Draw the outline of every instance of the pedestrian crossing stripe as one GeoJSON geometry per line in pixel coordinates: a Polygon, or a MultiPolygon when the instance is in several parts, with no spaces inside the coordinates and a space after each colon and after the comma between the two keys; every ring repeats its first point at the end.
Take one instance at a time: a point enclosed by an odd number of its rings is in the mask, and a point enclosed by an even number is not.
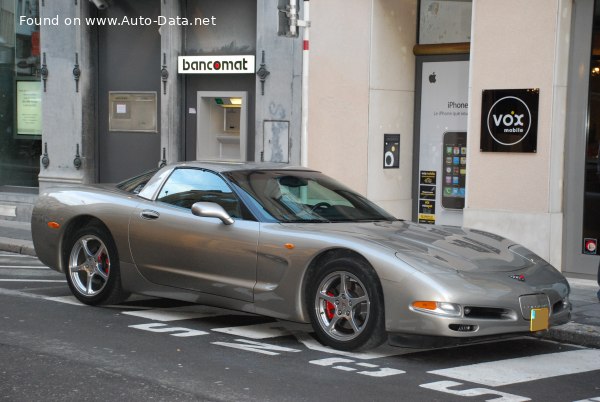
{"type": "Polygon", "coordinates": [[[478,384],[494,387],[527,382],[566,375],[600,370],[600,350],[594,349],[582,349],[576,350],[523,357],[469,365],[431,371],[429,373],[478,384]]]}

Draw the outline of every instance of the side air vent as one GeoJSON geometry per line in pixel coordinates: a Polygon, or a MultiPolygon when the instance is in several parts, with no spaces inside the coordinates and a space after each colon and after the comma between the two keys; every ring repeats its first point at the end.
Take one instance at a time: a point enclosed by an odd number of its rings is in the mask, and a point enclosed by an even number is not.
{"type": "Polygon", "coordinates": [[[505,320],[514,320],[516,315],[512,310],[505,309],[501,308],[483,307],[469,306],[464,306],[464,314],[465,318],[482,319],[505,320]]]}
{"type": "Polygon", "coordinates": [[[477,330],[477,326],[476,325],[458,324],[450,324],[449,327],[451,330],[459,332],[473,332],[477,330]]]}

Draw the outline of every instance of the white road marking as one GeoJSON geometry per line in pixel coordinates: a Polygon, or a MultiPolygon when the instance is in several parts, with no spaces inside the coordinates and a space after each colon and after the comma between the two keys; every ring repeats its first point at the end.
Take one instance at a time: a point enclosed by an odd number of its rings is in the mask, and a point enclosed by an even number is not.
{"type": "Polygon", "coordinates": [[[362,371],[358,372],[358,374],[365,375],[373,377],[386,377],[394,375],[397,375],[405,373],[405,371],[396,369],[383,367],[378,370],[374,371],[362,371]]]}
{"type": "Polygon", "coordinates": [[[242,326],[221,328],[213,328],[212,331],[254,339],[263,339],[291,335],[291,331],[283,326],[280,322],[271,322],[269,323],[265,323],[246,326],[242,326]]]}
{"type": "Polygon", "coordinates": [[[149,323],[147,324],[130,325],[129,328],[139,329],[141,330],[158,333],[169,333],[169,335],[177,337],[190,337],[195,336],[208,335],[209,333],[205,331],[196,330],[180,327],[166,327],[166,324],[156,323],[149,323]]]}
{"type": "MultiPolygon", "coordinates": [[[[357,371],[357,368],[350,367],[347,365],[355,365],[360,367],[377,368],[381,366],[373,364],[361,362],[362,363],[357,363],[353,360],[344,358],[324,358],[326,359],[311,360],[309,363],[325,367],[329,367],[333,366],[332,368],[344,371],[357,371]],[[337,364],[341,363],[347,364],[343,366],[337,364]]],[[[360,371],[356,373],[373,377],[384,377],[402,374],[406,371],[384,367],[373,371],[360,371]]]]}
{"type": "Polygon", "coordinates": [[[43,269],[48,270],[51,269],[47,267],[42,265],[29,266],[21,265],[0,265],[0,269],[43,269]]]}
{"type": "Polygon", "coordinates": [[[44,299],[51,301],[63,303],[72,305],[85,306],[84,304],[80,302],[73,296],[63,296],[59,297],[44,297],[44,299]]]}
{"type": "Polygon", "coordinates": [[[313,360],[309,362],[309,363],[321,366],[331,366],[335,364],[342,363],[352,363],[355,361],[353,360],[342,358],[326,358],[324,359],[313,360]]]}
{"type": "Polygon", "coordinates": [[[0,253],[0,257],[19,258],[27,258],[35,260],[37,260],[37,258],[29,255],[21,254],[17,254],[2,252],[4,253],[0,253]]]}
{"type": "Polygon", "coordinates": [[[333,366],[334,369],[336,369],[349,372],[356,371],[356,369],[354,368],[349,367],[345,366],[333,366]]]}
{"type": "Polygon", "coordinates": [[[494,387],[572,374],[600,370],[600,350],[594,349],[584,349],[571,351],[523,357],[457,367],[431,371],[429,373],[494,387]]]}
{"type": "Polygon", "coordinates": [[[30,282],[51,283],[66,283],[66,280],[55,280],[35,279],[0,279],[0,282],[30,282]]]}
{"type": "Polygon", "coordinates": [[[262,343],[244,339],[235,339],[235,341],[241,343],[223,342],[211,342],[211,344],[233,348],[241,350],[253,352],[268,355],[279,355],[279,352],[301,352],[301,350],[284,347],[262,343]]]}
{"type": "Polygon", "coordinates": [[[529,401],[532,399],[494,390],[482,388],[475,388],[463,390],[453,390],[448,388],[462,385],[463,384],[453,381],[440,381],[426,384],[421,384],[420,387],[433,390],[455,395],[467,397],[490,395],[500,396],[498,398],[486,399],[486,401],[501,402],[522,402],[529,401]]]}
{"type": "Polygon", "coordinates": [[[380,366],[368,363],[360,362],[362,363],[355,363],[359,366],[370,368],[375,368],[380,366]]]}
{"type": "Polygon", "coordinates": [[[577,401],[574,402],[600,402],[600,397],[595,397],[591,398],[577,401]]]}
{"type": "Polygon", "coordinates": [[[418,349],[407,349],[385,345],[379,347],[371,352],[350,352],[333,349],[322,345],[307,333],[303,332],[294,331],[293,334],[302,344],[309,349],[316,351],[339,355],[362,360],[368,360],[392,356],[416,353],[423,351],[418,349]]]}
{"type": "MultiPolygon", "coordinates": [[[[201,318],[214,317],[222,315],[216,310],[212,308],[198,305],[199,306],[187,306],[171,308],[165,308],[153,309],[142,311],[123,311],[122,314],[144,318],[156,321],[166,322],[201,318]]],[[[125,306],[121,306],[122,309],[125,306]]]]}

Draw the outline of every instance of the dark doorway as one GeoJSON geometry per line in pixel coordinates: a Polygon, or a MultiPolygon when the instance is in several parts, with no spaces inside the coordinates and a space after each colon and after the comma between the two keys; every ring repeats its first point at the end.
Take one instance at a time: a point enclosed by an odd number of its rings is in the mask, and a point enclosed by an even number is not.
{"type": "MultiPolygon", "coordinates": [[[[161,42],[158,28],[155,24],[145,25],[122,24],[118,26],[101,25],[98,29],[98,154],[98,182],[116,182],[157,166],[160,159],[160,96],[161,42]],[[151,123],[136,121],[130,113],[139,101],[156,97],[155,109],[147,105],[143,107],[145,113],[155,114],[151,123]],[[109,124],[109,118],[123,118],[116,124],[109,124]],[[115,95],[121,95],[124,100],[119,103],[115,100],[115,95]],[[128,94],[137,94],[128,98],[128,94]],[[110,92],[114,95],[109,99],[110,92]]],[[[160,13],[160,0],[122,0],[112,3],[107,9],[98,12],[98,17],[115,18],[119,21],[128,16],[131,21],[144,17],[156,21],[160,13]]]]}

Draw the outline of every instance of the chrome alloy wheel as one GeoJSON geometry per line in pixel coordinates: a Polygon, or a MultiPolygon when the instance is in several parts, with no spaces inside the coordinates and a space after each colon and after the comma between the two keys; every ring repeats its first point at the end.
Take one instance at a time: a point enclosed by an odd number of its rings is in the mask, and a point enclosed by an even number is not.
{"type": "Polygon", "coordinates": [[[74,243],[70,255],[68,268],[71,281],[76,291],[85,296],[90,297],[98,295],[105,287],[109,280],[111,264],[109,255],[106,246],[101,239],[93,235],[84,235],[74,243]]]}
{"type": "Polygon", "coordinates": [[[354,275],[345,271],[336,271],[325,277],[318,286],[315,301],[315,307],[319,325],[330,337],[339,341],[349,341],[360,335],[364,330],[369,318],[371,304],[365,285],[354,275]]]}

